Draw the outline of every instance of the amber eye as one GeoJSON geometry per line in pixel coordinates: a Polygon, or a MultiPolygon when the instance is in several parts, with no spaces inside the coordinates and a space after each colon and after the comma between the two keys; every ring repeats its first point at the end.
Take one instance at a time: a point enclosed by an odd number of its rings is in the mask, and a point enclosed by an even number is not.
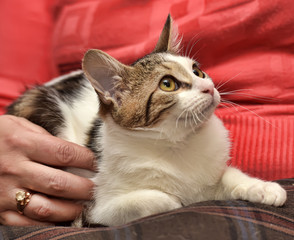
{"type": "Polygon", "coordinates": [[[201,78],[205,78],[205,76],[204,72],[202,72],[194,63],[193,68],[193,72],[196,76],[201,78]]]}
{"type": "Polygon", "coordinates": [[[160,82],[159,84],[159,88],[164,91],[169,92],[175,91],[179,88],[177,83],[173,79],[169,78],[163,78],[160,82]]]}

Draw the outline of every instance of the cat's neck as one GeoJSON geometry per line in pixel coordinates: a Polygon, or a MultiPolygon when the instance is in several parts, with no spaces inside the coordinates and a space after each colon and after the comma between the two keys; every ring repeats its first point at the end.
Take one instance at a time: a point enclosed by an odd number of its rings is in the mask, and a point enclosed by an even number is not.
{"type": "Polygon", "coordinates": [[[186,142],[188,142],[191,136],[195,136],[199,131],[208,124],[204,124],[198,129],[193,129],[190,127],[182,127],[170,126],[166,123],[152,128],[138,128],[130,130],[122,127],[116,124],[111,117],[107,117],[106,121],[104,121],[103,128],[103,135],[107,138],[116,139],[116,141],[129,142],[142,142],[145,144],[151,143],[150,144],[154,145],[154,142],[160,146],[168,146],[166,147],[177,145],[185,145],[186,142]]]}

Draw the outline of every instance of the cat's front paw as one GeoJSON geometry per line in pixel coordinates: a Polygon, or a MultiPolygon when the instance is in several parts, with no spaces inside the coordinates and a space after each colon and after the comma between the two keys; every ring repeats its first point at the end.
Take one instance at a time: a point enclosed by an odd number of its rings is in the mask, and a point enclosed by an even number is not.
{"type": "Polygon", "coordinates": [[[276,206],[276,207],[281,206],[286,202],[287,196],[286,192],[279,184],[271,182],[267,182],[259,181],[253,184],[240,184],[232,191],[232,195],[234,199],[238,199],[247,200],[251,202],[263,203],[264,204],[276,206]]]}

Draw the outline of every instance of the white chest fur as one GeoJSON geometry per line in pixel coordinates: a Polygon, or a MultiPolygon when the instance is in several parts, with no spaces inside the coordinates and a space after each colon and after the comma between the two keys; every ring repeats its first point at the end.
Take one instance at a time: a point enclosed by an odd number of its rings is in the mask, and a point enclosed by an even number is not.
{"type": "MultiPolygon", "coordinates": [[[[163,193],[176,202],[178,206],[185,205],[204,200],[214,199],[216,189],[216,185],[220,179],[226,166],[226,162],[229,157],[229,149],[230,145],[227,132],[222,123],[214,114],[208,122],[198,131],[189,135],[184,141],[174,143],[164,139],[155,140],[147,137],[143,138],[134,133],[129,135],[126,130],[120,129],[111,124],[103,126],[102,130],[103,134],[102,142],[103,150],[103,160],[100,164],[99,169],[99,173],[94,180],[97,185],[95,200],[95,206],[92,212],[96,222],[101,222],[109,225],[108,220],[99,219],[107,213],[102,210],[108,211],[107,216],[111,215],[110,210],[105,207],[111,199],[115,201],[120,202],[123,197],[135,192],[149,191],[145,198],[151,197],[149,193],[154,194],[163,193]]],[[[148,204],[153,204],[150,200],[148,204]]],[[[143,198],[145,195],[139,195],[143,198]]],[[[112,209],[115,208],[112,204],[112,209]]]]}

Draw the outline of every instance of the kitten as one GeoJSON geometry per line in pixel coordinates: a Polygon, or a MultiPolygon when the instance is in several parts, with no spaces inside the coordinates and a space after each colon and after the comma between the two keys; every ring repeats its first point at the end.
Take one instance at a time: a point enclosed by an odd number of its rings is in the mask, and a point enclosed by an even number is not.
{"type": "MultiPolygon", "coordinates": [[[[24,117],[48,130],[52,134],[67,140],[89,147],[97,156],[99,171],[92,179],[96,185],[93,202],[85,215],[88,223],[97,223],[110,226],[124,224],[136,219],[153,214],[171,210],[197,202],[209,200],[219,200],[240,199],[277,206],[283,205],[286,200],[286,191],[276,183],[268,182],[247,176],[239,170],[225,165],[229,158],[230,144],[227,131],[221,121],[213,113],[220,101],[220,96],[210,77],[199,68],[198,63],[189,58],[179,55],[180,45],[172,25],[172,19],[169,15],[154,51],[130,66],[126,66],[100,50],[89,50],[85,55],[83,61],[83,71],[74,72],[28,91],[8,108],[8,113],[24,117]]],[[[90,173],[76,169],[68,170],[90,178],[90,173]]]]}

